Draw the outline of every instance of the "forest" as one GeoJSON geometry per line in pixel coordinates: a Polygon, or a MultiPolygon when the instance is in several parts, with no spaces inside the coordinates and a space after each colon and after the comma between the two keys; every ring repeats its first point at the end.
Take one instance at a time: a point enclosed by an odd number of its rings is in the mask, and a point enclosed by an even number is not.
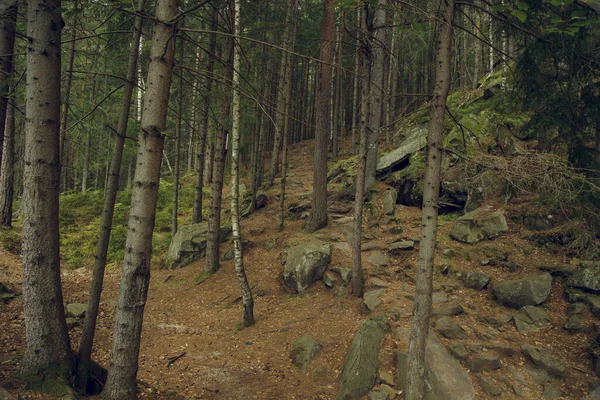
{"type": "Polygon", "coordinates": [[[391,399],[600,399],[600,39],[600,0],[0,0],[0,399],[391,399]]]}

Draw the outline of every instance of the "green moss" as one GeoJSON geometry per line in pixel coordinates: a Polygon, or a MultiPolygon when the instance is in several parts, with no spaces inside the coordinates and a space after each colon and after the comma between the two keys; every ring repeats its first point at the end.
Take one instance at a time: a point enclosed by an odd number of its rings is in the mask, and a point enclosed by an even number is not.
{"type": "Polygon", "coordinates": [[[71,372],[68,366],[53,364],[43,369],[31,370],[25,371],[18,374],[17,379],[24,382],[27,387],[32,390],[55,396],[65,396],[71,394],[73,392],[70,386],[71,372]]]}
{"type": "Polygon", "coordinates": [[[198,285],[210,278],[211,274],[203,271],[204,272],[201,272],[195,276],[194,277],[194,282],[198,285]]]}

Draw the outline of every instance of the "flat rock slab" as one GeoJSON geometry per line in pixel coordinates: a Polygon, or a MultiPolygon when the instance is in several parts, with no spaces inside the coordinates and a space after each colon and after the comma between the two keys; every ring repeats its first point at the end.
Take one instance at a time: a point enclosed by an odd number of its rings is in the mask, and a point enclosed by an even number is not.
{"type": "MultiPolygon", "coordinates": [[[[167,253],[166,262],[166,267],[172,270],[184,267],[192,263],[205,255],[207,242],[208,226],[208,222],[201,222],[203,223],[186,225],[180,227],[171,242],[167,253]]],[[[231,226],[222,226],[219,237],[222,244],[227,241],[231,232],[231,226]]]]}
{"type": "Polygon", "coordinates": [[[477,243],[486,240],[492,239],[508,231],[508,228],[503,211],[491,211],[483,208],[479,208],[464,215],[456,221],[450,233],[451,238],[460,242],[471,244],[477,243]]]}
{"type": "Polygon", "coordinates": [[[426,146],[427,128],[425,124],[414,128],[408,132],[405,140],[397,148],[385,155],[379,158],[376,169],[377,176],[385,175],[393,170],[393,167],[407,160],[410,156],[412,154],[422,149],[426,146]]]}
{"type": "Polygon", "coordinates": [[[450,317],[443,317],[438,319],[435,327],[438,332],[445,337],[451,339],[461,339],[466,338],[466,335],[462,328],[450,317]]]}
{"type": "Polygon", "coordinates": [[[306,335],[296,340],[292,345],[290,355],[292,362],[303,374],[305,374],[309,363],[318,353],[321,349],[322,345],[316,341],[313,337],[306,335]]]}
{"type": "Polygon", "coordinates": [[[372,389],[376,382],[379,365],[379,355],[381,344],[385,335],[392,332],[384,316],[379,314],[371,319],[362,322],[351,343],[345,358],[343,369],[340,382],[340,390],[336,396],[336,400],[358,400],[372,389]]]}
{"type": "Polygon", "coordinates": [[[550,322],[550,318],[546,312],[539,307],[529,306],[525,306],[520,309],[514,317],[515,325],[519,333],[528,333],[537,331],[547,326],[550,322]]]}
{"type": "Polygon", "coordinates": [[[489,371],[501,368],[500,356],[492,354],[484,354],[473,356],[469,361],[468,366],[471,372],[475,373],[483,371],[489,371]]]}
{"type": "Polygon", "coordinates": [[[388,260],[386,255],[382,253],[377,252],[373,252],[375,253],[371,253],[367,258],[367,261],[372,264],[376,266],[387,266],[388,264],[388,260]]]}
{"type": "Polygon", "coordinates": [[[522,352],[538,367],[546,371],[553,376],[561,378],[565,376],[565,365],[553,355],[551,351],[537,347],[525,343],[521,348],[522,352]]]}
{"type": "Polygon", "coordinates": [[[437,317],[444,316],[453,316],[464,312],[464,307],[456,301],[452,301],[440,304],[436,307],[434,307],[432,311],[432,315],[437,317]]]}
{"type": "Polygon", "coordinates": [[[66,317],[80,318],[84,317],[87,310],[87,304],[79,303],[71,303],[66,306],[66,317]]]}
{"type": "Polygon", "coordinates": [[[497,283],[494,287],[494,295],[501,304],[514,308],[519,309],[530,304],[534,306],[546,301],[550,294],[552,286],[552,276],[547,272],[542,275],[497,283]]]}
{"type": "Polygon", "coordinates": [[[300,293],[306,290],[309,286],[318,281],[321,280],[331,260],[331,247],[329,244],[315,240],[307,243],[297,245],[288,250],[284,255],[283,276],[283,281],[286,286],[300,293]]]}
{"type": "Polygon", "coordinates": [[[415,242],[411,240],[403,240],[401,241],[395,242],[389,245],[388,250],[389,253],[393,255],[399,255],[406,251],[410,250],[414,250],[415,242]]]}
{"type": "Polygon", "coordinates": [[[363,299],[365,305],[369,310],[370,311],[374,311],[382,302],[379,297],[385,294],[385,289],[377,289],[379,290],[374,290],[366,293],[364,294],[363,299]]]}
{"type": "Polygon", "coordinates": [[[474,289],[479,290],[483,290],[487,287],[490,282],[490,276],[486,274],[482,273],[474,272],[464,272],[461,278],[463,283],[465,287],[474,289]]]}

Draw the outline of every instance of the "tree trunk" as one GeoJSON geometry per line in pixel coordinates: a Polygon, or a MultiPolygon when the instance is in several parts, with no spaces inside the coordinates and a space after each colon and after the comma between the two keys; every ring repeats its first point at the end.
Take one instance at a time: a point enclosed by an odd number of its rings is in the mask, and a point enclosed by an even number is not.
{"type": "MultiPolygon", "coordinates": [[[[357,34],[355,46],[356,46],[355,51],[354,79],[353,96],[353,116],[352,120],[351,143],[352,155],[357,154],[356,138],[358,131],[357,127],[359,124],[360,117],[359,88],[359,84],[360,80],[359,75],[359,67],[361,63],[360,51],[361,47],[360,36],[357,34]]],[[[361,13],[362,7],[357,7],[357,29],[361,29],[361,24],[362,18],[361,13]]]]}
{"type": "Polygon", "coordinates": [[[14,185],[15,141],[15,133],[14,106],[13,101],[9,101],[6,114],[6,124],[4,135],[2,165],[0,176],[0,226],[12,227],[13,209],[14,185]]]}
{"type": "MultiPolygon", "coordinates": [[[[5,134],[5,125],[7,111],[9,87],[9,83],[13,70],[13,58],[14,48],[15,30],[17,15],[18,4],[17,0],[8,0],[5,11],[0,14],[0,149],[2,149],[2,144],[5,134]]],[[[2,154],[0,151],[0,165],[2,162],[2,154]]]]}
{"type": "MultiPolygon", "coordinates": [[[[216,128],[213,168],[213,174],[211,188],[211,198],[208,221],[207,244],[204,271],[207,273],[215,273],[219,268],[219,258],[221,215],[223,179],[226,153],[226,145],[228,132],[227,128],[230,117],[230,98],[225,96],[222,103],[220,115],[221,124],[216,128]]],[[[232,37],[228,37],[227,42],[227,80],[230,81],[233,75],[233,51],[234,41],[232,37]]]]}
{"type": "MultiPolygon", "coordinates": [[[[233,246],[234,251],[236,276],[241,289],[243,310],[243,326],[248,327],[254,325],[253,300],[251,289],[245,271],[243,261],[243,253],[240,224],[239,203],[239,179],[240,115],[240,56],[241,50],[238,45],[234,47],[233,68],[232,125],[232,135],[231,152],[232,156],[231,179],[231,207],[233,246]]],[[[237,38],[240,34],[240,17],[241,0],[235,0],[234,25],[234,34],[237,38]]]]}
{"type": "Polygon", "coordinates": [[[37,373],[41,370],[53,370],[61,373],[70,372],[72,365],[72,356],[65,318],[60,278],[59,233],[59,188],[60,176],[59,165],[60,103],[56,95],[60,92],[60,70],[61,38],[60,31],[61,15],[54,11],[61,7],[61,0],[28,0],[27,33],[28,41],[27,62],[26,111],[23,195],[22,202],[23,224],[23,303],[26,333],[26,347],[22,365],[23,370],[37,373]]]}
{"type": "MultiPolygon", "coordinates": [[[[60,164],[63,175],[63,183],[62,187],[63,191],[68,189],[68,176],[69,172],[68,167],[68,159],[66,151],[66,135],[68,119],[68,115],[70,104],[70,99],[72,79],[72,74],[75,54],[76,32],[76,17],[74,17],[71,29],[71,41],[69,47],[69,57],[67,63],[67,67],[62,104],[60,128],[60,164]]],[[[77,7],[77,1],[75,1],[75,7],[77,7]]]]}
{"type": "Polygon", "coordinates": [[[313,190],[311,214],[303,226],[304,231],[311,233],[323,228],[327,225],[327,160],[330,119],[330,96],[332,72],[333,48],[333,39],[335,24],[335,18],[332,0],[324,0],[324,17],[322,25],[322,30],[320,54],[320,62],[318,68],[318,85],[315,104],[316,122],[314,158],[313,190]]]}
{"type": "Polygon", "coordinates": [[[369,37],[370,52],[371,56],[370,77],[371,81],[369,95],[370,98],[369,103],[371,108],[369,113],[368,128],[368,147],[365,184],[365,191],[375,184],[376,169],[378,158],[378,153],[379,139],[381,132],[381,110],[383,102],[383,86],[384,64],[385,27],[387,0],[378,0],[376,8],[372,10],[373,20],[367,23],[370,28],[369,37]]]}
{"type": "Polygon", "coordinates": [[[146,91],[137,151],[137,166],[134,180],[123,270],[115,316],[115,323],[111,361],[106,385],[102,397],[109,400],[135,399],[136,381],[142,324],[150,276],[150,265],[152,253],[152,237],[160,177],[160,170],[169,95],[173,67],[175,28],[173,24],[165,21],[172,21],[179,10],[179,0],[159,0],[157,4],[146,91]]]}
{"type": "Polygon", "coordinates": [[[205,77],[203,79],[203,85],[205,92],[204,101],[200,119],[200,124],[198,128],[198,148],[196,153],[197,159],[195,198],[192,219],[193,223],[200,223],[203,218],[202,214],[203,202],[203,190],[206,180],[206,175],[212,174],[212,167],[209,171],[206,167],[206,160],[212,160],[212,157],[206,157],[207,150],[209,119],[209,98],[212,91],[213,79],[213,75],[215,61],[214,57],[216,46],[217,13],[216,7],[212,11],[211,28],[212,33],[210,35],[205,77]]]}
{"type": "Polygon", "coordinates": [[[172,237],[174,237],[178,229],[178,214],[179,192],[179,185],[181,170],[181,141],[183,133],[182,129],[183,111],[183,106],[184,98],[183,94],[184,50],[183,41],[180,40],[179,44],[180,48],[179,61],[179,76],[177,122],[176,125],[176,133],[174,174],[172,208],[172,237]]]}
{"type": "Polygon", "coordinates": [[[430,320],[432,298],[432,274],[435,254],[440,185],[441,165],[443,146],[445,108],[450,85],[452,29],[455,4],[454,0],[442,0],[442,13],[439,25],[439,34],[436,59],[436,82],[431,103],[430,118],[428,129],[426,164],[424,182],[422,217],[422,227],[418,259],[416,282],[416,290],[408,354],[408,363],[406,400],[422,400],[424,395],[425,357],[425,346],[430,320]]]}
{"type": "Polygon", "coordinates": [[[342,71],[343,53],[342,28],[344,14],[342,9],[339,23],[336,34],[337,38],[337,57],[336,61],[337,65],[335,70],[336,74],[333,98],[334,99],[333,103],[332,144],[332,156],[334,159],[338,157],[340,128],[341,127],[340,118],[340,113],[342,94],[342,71]]]}

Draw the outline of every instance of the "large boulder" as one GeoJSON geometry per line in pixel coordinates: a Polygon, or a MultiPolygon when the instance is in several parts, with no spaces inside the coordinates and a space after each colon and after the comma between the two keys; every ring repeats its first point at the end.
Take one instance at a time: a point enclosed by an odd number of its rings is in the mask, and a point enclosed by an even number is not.
{"type": "MultiPolygon", "coordinates": [[[[432,400],[472,400],[475,395],[472,383],[467,373],[458,361],[448,353],[445,347],[437,337],[436,335],[430,332],[427,339],[425,361],[425,376],[426,390],[425,399],[432,400]]],[[[398,371],[398,389],[405,390],[407,383],[407,357],[406,353],[397,353],[398,371]]]]}
{"type": "Polygon", "coordinates": [[[351,343],[345,359],[340,384],[340,390],[336,396],[336,400],[358,400],[372,389],[376,382],[377,374],[379,367],[379,355],[381,344],[385,335],[391,331],[385,317],[381,314],[378,314],[371,319],[362,322],[351,343]]]}
{"type": "MultiPolygon", "coordinates": [[[[185,225],[179,228],[171,242],[168,250],[166,262],[166,267],[173,270],[187,266],[205,255],[208,230],[208,222],[204,222],[197,224],[185,225]]],[[[231,226],[221,227],[220,238],[221,243],[227,241],[231,232],[231,226]]]]}
{"type": "Polygon", "coordinates": [[[567,286],[593,292],[600,292],[600,262],[594,261],[589,261],[587,262],[582,262],[580,268],[567,280],[567,286]]]}
{"type": "Polygon", "coordinates": [[[455,223],[450,235],[454,239],[460,242],[471,244],[486,240],[492,239],[508,231],[508,228],[503,211],[493,211],[483,208],[479,208],[460,217],[455,223]]]}
{"type": "Polygon", "coordinates": [[[509,281],[501,282],[494,286],[494,295],[501,304],[517,309],[530,305],[534,306],[542,303],[549,297],[552,285],[552,276],[547,272],[538,276],[509,281]]]}
{"type": "Polygon", "coordinates": [[[321,241],[311,241],[291,248],[284,254],[283,265],[283,281],[286,286],[298,292],[302,292],[307,289],[310,285],[322,279],[323,275],[331,260],[331,246],[321,241]]]}
{"type": "Polygon", "coordinates": [[[408,160],[410,155],[424,148],[426,144],[427,130],[426,125],[420,125],[408,131],[404,140],[401,145],[389,153],[381,157],[380,158],[377,164],[376,173],[379,178],[383,177],[406,166],[408,160]]]}

